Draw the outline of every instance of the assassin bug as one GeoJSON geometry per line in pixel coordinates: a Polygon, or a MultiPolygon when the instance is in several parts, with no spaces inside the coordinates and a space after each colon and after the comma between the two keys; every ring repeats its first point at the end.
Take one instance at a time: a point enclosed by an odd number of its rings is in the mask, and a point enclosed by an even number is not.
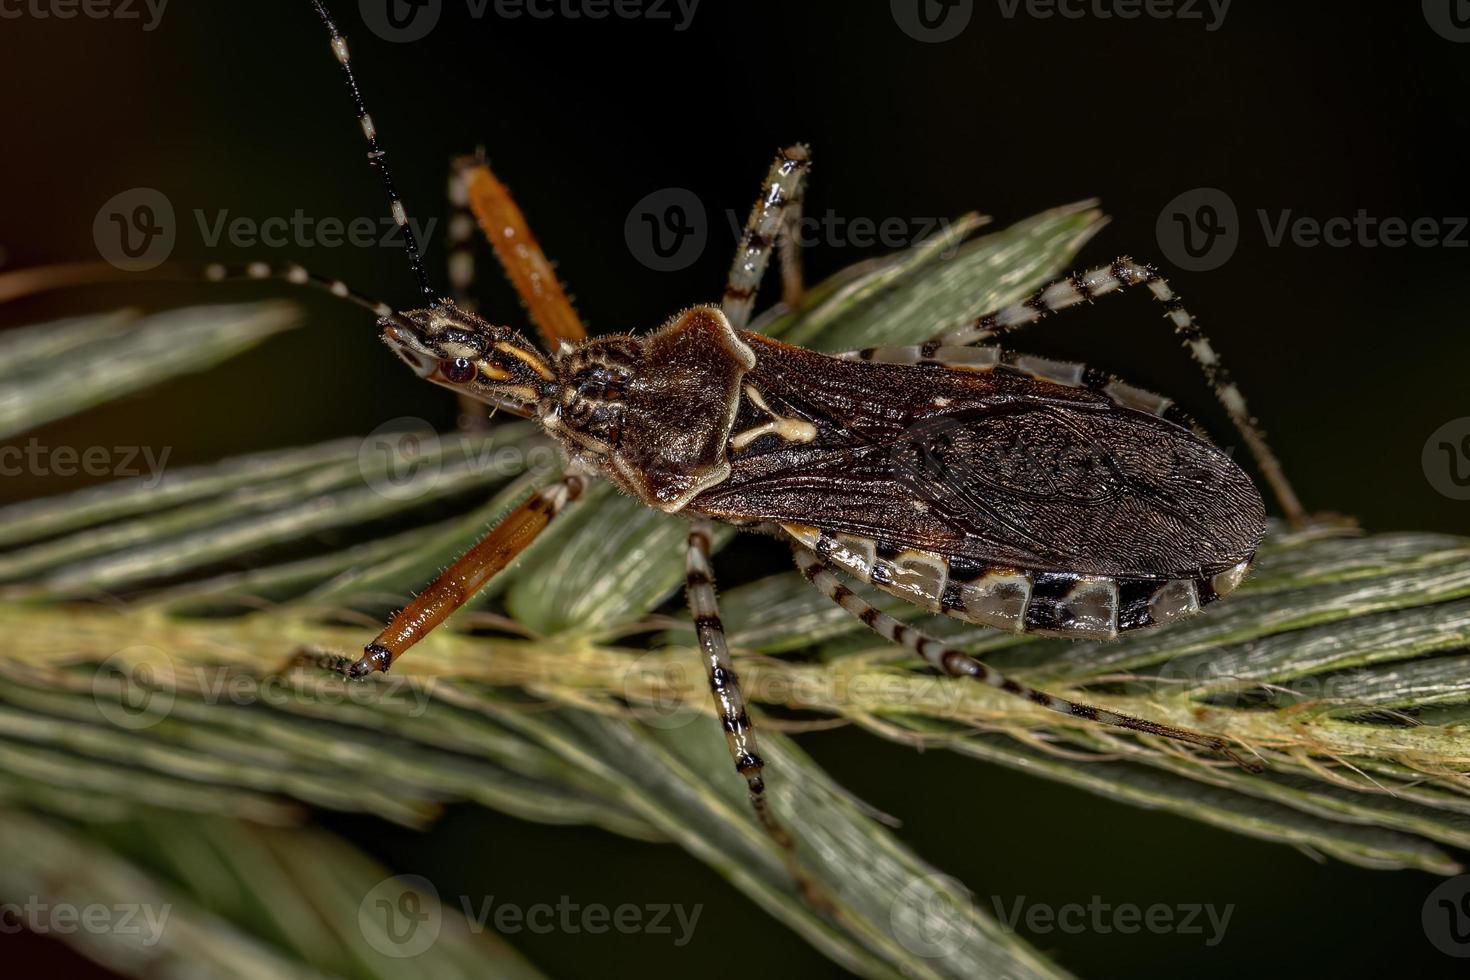
{"type": "Polygon", "coordinates": [[[473,402],[537,421],[566,450],[564,475],[517,506],[389,622],[354,661],[337,657],[334,666],[356,678],[387,669],[507,565],[599,477],[653,508],[688,517],[686,593],[712,692],[734,761],[760,822],[794,866],[792,839],[767,806],[761,758],[720,620],[710,559],[712,521],[785,538],[803,575],[836,605],[949,676],[980,681],[1066,715],[1232,754],[1225,739],[1102,710],[1027,687],[876,609],[841,581],[839,571],[935,613],[1008,631],[1102,640],[1195,614],[1241,584],[1265,530],[1265,507],[1253,482],[1173,402],[1092,368],[1022,355],[991,344],[1064,309],[1135,286],[1145,286],[1201,368],[1293,524],[1303,521],[1303,510],[1213,347],[1157,271],[1126,258],[1073,276],[924,344],[827,355],[788,345],[745,329],[772,250],[779,251],[784,301],[800,299],[802,274],[794,235],[811,155],[799,144],[777,154],[742,235],[721,304],[692,306],[649,334],[589,337],[519,209],[481,158],[455,162],[450,277],[456,299],[442,298],[432,287],[354,75],[346,41],[321,0],[311,0],[329,36],[427,307],[400,312],[298,267],[247,266],[245,277],[320,285],[377,313],[383,341],[418,375],[473,402]],[[468,303],[470,214],[486,234],[547,347],[477,316],[468,303]]]}

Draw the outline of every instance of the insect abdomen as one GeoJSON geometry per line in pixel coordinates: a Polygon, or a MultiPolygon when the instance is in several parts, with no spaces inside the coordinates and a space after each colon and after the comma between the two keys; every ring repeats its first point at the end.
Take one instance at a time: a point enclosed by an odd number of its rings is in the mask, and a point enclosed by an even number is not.
{"type": "Polygon", "coordinates": [[[1123,633],[1191,616],[1210,603],[1232,592],[1240,583],[1250,565],[1249,558],[1218,574],[1194,578],[1150,579],[1033,570],[984,564],[913,549],[887,547],[873,538],[843,533],[834,535],[807,525],[781,524],[793,538],[843,570],[913,604],[970,623],[1021,633],[1035,633],[1081,639],[1112,639],[1123,633]]]}

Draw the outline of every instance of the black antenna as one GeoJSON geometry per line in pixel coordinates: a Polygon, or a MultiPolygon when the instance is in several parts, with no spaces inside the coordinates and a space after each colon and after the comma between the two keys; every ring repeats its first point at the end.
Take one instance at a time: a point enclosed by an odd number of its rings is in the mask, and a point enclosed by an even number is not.
{"type": "Polygon", "coordinates": [[[351,65],[346,41],[332,19],[322,0],[311,0],[330,36],[333,51],[342,68],[361,128],[369,146],[368,161],[379,173],[390,204],[390,213],[402,232],[410,264],[417,278],[420,290],[432,308],[442,304],[429,282],[418,245],[409,223],[406,210],[399,197],[387,165],[386,154],[379,145],[375,127],[367,111],[351,65]]]}

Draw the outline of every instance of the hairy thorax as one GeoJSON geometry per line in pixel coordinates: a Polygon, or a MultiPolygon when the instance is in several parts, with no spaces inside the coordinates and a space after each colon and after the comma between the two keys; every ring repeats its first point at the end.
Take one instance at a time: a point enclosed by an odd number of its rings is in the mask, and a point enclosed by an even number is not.
{"type": "Polygon", "coordinates": [[[684,312],[648,337],[614,336],[596,339],[564,352],[554,366],[562,384],[554,396],[544,399],[537,409],[542,424],[565,443],[575,457],[602,470],[617,484],[650,506],[669,512],[680,510],[690,499],[729,476],[726,448],[740,398],[742,377],[755,366],[755,356],[717,308],[699,306],[684,312]]]}

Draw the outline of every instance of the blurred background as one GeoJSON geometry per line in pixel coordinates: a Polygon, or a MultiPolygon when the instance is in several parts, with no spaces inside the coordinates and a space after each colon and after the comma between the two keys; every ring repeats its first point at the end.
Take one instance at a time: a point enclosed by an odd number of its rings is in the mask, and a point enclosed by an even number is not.
{"type": "MultiPolygon", "coordinates": [[[[1127,18],[1128,2],[897,1],[862,4],[628,3],[625,17],[592,1],[361,3],[335,5],[407,208],[424,229],[431,276],[444,284],[446,161],[480,145],[513,190],[594,331],[648,329],[689,303],[718,300],[736,234],[775,148],[800,139],[813,147],[806,260],[810,281],[912,241],[972,208],[1004,225],[1048,207],[1096,195],[1114,222],[1082,252],[1089,266],[1123,253],[1161,264],[1232,368],[1309,508],[1353,514],[1369,529],[1467,530],[1470,504],[1438,490],[1470,464],[1424,450],[1438,429],[1470,415],[1463,285],[1470,263],[1466,125],[1470,27],[1456,27],[1456,0],[1378,6],[1372,15],[1321,5],[1175,3],[1127,18]],[[659,226],[693,230],[668,257],[647,238],[659,226]]],[[[400,248],[380,246],[384,204],[322,31],[307,3],[114,5],[106,17],[29,0],[0,8],[0,57],[7,79],[0,270],[107,256],[105,206],[138,187],[159,191],[173,212],[171,259],[184,262],[298,261],[403,308],[418,300],[400,248]],[[298,216],[281,240],[250,242],[230,230],[298,216]],[[372,221],[372,244],[331,243],[333,222],[372,221]]],[[[903,838],[976,892],[1039,903],[1233,904],[1225,937],[1047,931],[1030,941],[1083,976],[1234,975],[1260,964],[1447,973],[1456,963],[1426,942],[1419,913],[1433,876],[1361,870],[1001,771],[836,730],[801,742],[844,786],[904,821],[903,838]]],[[[595,830],[540,827],[464,806],[422,836],[327,813],[322,823],[356,835],[394,871],[427,875],[443,892],[533,902],[702,903],[702,925],[684,947],[653,935],[519,934],[509,939],[554,976],[638,969],[648,976],[826,976],[836,969],[682,851],[614,839],[595,830]]],[[[30,434],[44,441],[169,445],[171,466],[365,432],[399,415],[454,425],[453,399],[417,381],[377,343],[369,318],[332,299],[294,293],[310,324],[214,370],[30,434]]],[[[1229,441],[1222,413],[1144,298],[1112,299],[1025,337],[1029,350],[1094,363],[1178,399],[1229,441]]],[[[57,292],[0,307],[2,325],[127,304],[157,307],[286,293],[283,286],[136,285],[57,292]]],[[[4,934],[0,943],[30,964],[101,975],[51,939],[4,934]]],[[[514,295],[482,252],[481,307],[492,320],[525,325],[514,295]]],[[[0,480],[3,502],[71,490],[88,479],[34,473],[0,480]]],[[[756,566],[780,553],[756,541],[729,560],[756,566]]]]}

